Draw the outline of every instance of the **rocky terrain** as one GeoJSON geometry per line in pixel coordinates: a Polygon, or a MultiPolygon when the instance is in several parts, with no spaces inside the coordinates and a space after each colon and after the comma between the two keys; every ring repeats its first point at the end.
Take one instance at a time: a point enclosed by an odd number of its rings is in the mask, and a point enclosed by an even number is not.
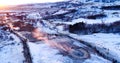
{"type": "Polygon", "coordinates": [[[120,54],[120,38],[120,11],[119,13],[120,8],[119,1],[115,2],[111,1],[108,3],[104,2],[89,1],[83,2],[74,0],[70,0],[70,1],[51,3],[45,3],[29,4],[13,6],[7,8],[1,9],[0,10],[0,63],[120,63],[120,57],[119,52],[120,54]]]}

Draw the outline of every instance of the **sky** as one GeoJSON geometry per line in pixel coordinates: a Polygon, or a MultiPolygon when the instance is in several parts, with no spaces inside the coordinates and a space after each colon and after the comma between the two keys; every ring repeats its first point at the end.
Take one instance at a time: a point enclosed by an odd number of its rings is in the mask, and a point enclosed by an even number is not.
{"type": "Polygon", "coordinates": [[[62,0],[0,0],[0,6],[9,5],[16,5],[20,4],[33,3],[42,3],[49,2],[53,2],[64,1],[62,0]]]}

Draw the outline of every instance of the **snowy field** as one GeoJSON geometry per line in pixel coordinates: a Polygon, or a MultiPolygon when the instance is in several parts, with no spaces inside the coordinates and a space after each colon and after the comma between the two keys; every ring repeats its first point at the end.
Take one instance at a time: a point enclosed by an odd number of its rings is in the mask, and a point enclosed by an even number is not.
{"type": "Polygon", "coordinates": [[[85,41],[86,42],[90,44],[91,46],[96,47],[97,50],[106,56],[119,62],[120,62],[120,54],[119,56],[120,50],[120,35],[119,34],[115,34],[109,33],[110,34],[104,33],[95,33],[97,34],[87,35],[70,35],[73,37],[79,40],[85,41]]]}
{"type": "MultiPolygon", "coordinates": [[[[100,24],[105,23],[103,24],[108,24],[118,21],[120,21],[120,14],[119,14],[116,16],[111,14],[111,12],[106,14],[108,15],[108,17],[101,19],[90,19],[80,18],[72,20],[72,22],[63,22],[57,21],[53,23],[59,23],[64,24],[73,25],[80,22],[83,22],[87,24],[100,24]]],[[[105,11],[108,12],[110,11],[105,11]]]]}
{"type": "MultiPolygon", "coordinates": [[[[113,34],[113,32],[107,33],[97,33],[89,35],[83,35],[69,33],[70,29],[69,25],[73,25],[77,23],[83,22],[87,24],[111,24],[115,22],[119,22],[120,21],[120,14],[119,10],[107,10],[101,9],[102,5],[106,6],[117,5],[120,3],[120,2],[112,3],[105,4],[101,2],[100,3],[92,2],[93,1],[86,3],[80,3],[80,1],[75,0],[74,2],[74,0],[70,2],[65,2],[53,3],[24,5],[17,8],[17,5],[14,9],[14,7],[9,10],[0,10],[1,14],[0,15],[0,28],[8,27],[16,32],[17,31],[16,35],[10,32],[6,31],[4,31],[0,29],[0,63],[28,63],[30,62],[25,59],[31,60],[31,63],[111,63],[115,62],[116,63],[120,63],[120,35],[118,34],[113,34]],[[55,49],[49,46],[50,45],[56,46],[56,43],[58,43],[57,46],[63,48],[62,50],[66,53],[66,50],[65,48],[69,47],[70,48],[67,52],[69,54],[64,55],[64,53],[60,53],[60,48],[55,49]],[[72,55],[76,54],[77,56],[81,54],[84,55],[80,57],[89,56],[88,58],[77,59],[70,57],[70,53],[72,55]],[[84,53],[77,54],[75,51],[80,48],[72,48],[73,44],[74,45],[79,47],[83,47],[84,50],[79,50],[83,52],[84,53]],[[47,42],[45,42],[44,37],[48,37],[47,42]],[[96,15],[98,15],[101,14],[105,16],[106,17],[101,16],[101,15],[97,17],[96,15]],[[62,45],[64,47],[61,47],[61,43],[59,42],[63,42],[62,45]],[[50,42],[49,41],[49,40],[53,40],[53,43],[50,42]],[[87,17],[91,16],[94,18],[89,18],[87,17]],[[19,19],[17,23],[15,19],[19,19]],[[10,14],[15,11],[15,14],[10,14]],[[19,28],[19,30],[18,30],[14,28],[19,28]],[[32,42],[32,39],[36,39],[34,40],[32,42]],[[47,17],[47,19],[43,18],[47,17]],[[23,42],[25,43],[23,46],[23,42]],[[87,43],[88,45],[84,44],[87,43]],[[53,39],[49,39],[50,38],[51,38],[53,39]],[[86,43],[81,43],[84,42],[86,43]],[[26,43],[26,48],[25,46],[26,43]]],[[[118,26],[117,30],[119,30],[119,26],[118,26]]],[[[118,24],[115,25],[119,25],[119,23],[118,24]]],[[[120,31],[116,32],[119,33],[119,32],[120,31]]]]}
{"type": "Polygon", "coordinates": [[[9,33],[10,32],[1,31],[0,29],[0,63],[23,63],[25,59],[22,52],[23,50],[23,48],[21,47],[23,47],[19,39],[20,38],[16,38],[18,37],[14,35],[9,33]]]}
{"type": "Polygon", "coordinates": [[[67,56],[65,56],[58,54],[60,52],[56,49],[54,49],[45,44],[38,44],[29,42],[28,44],[30,48],[32,57],[33,59],[33,63],[113,63],[97,55],[93,54],[91,54],[91,58],[83,61],[79,60],[76,60],[71,58],[67,56]]]}

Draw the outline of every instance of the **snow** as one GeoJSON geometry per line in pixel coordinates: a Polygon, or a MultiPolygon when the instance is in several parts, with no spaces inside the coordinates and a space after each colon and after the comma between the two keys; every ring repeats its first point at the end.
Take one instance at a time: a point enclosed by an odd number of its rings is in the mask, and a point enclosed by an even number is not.
{"type": "Polygon", "coordinates": [[[119,5],[120,3],[120,1],[116,1],[112,4],[115,5],[119,5]]]}
{"type": "MultiPolygon", "coordinates": [[[[56,49],[54,49],[49,46],[45,44],[41,41],[39,41],[39,43],[28,42],[27,44],[29,45],[30,51],[32,58],[33,63],[112,63],[112,62],[96,54],[90,52],[91,57],[90,58],[83,61],[79,60],[76,60],[67,56],[64,56],[60,54],[57,54],[60,52],[56,49]]],[[[119,63],[120,61],[120,54],[119,56],[120,50],[120,35],[116,34],[112,34],[96,33],[98,34],[86,35],[81,35],[71,34],[69,35],[77,39],[85,41],[94,47],[103,54],[107,56],[117,60],[119,63]]],[[[19,39],[15,35],[11,34],[9,36],[1,38],[2,34],[2,32],[0,32],[0,62],[5,63],[23,63],[25,59],[23,55],[23,47],[19,39]],[[14,38],[14,40],[9,40],[10,37],[14,38]]],[[[103,11],[107,16],[106,18],[98,19],[89,19],[81,18],[75,19],[70,22],[53,21],[55,22],[53,23],[61,23],[69,25],[73,25],[77,23],[82,22],[89,24],[112,23],[116,21],[120,21],[120,15],[119,11],[109,10],[105,10],[103,11]],[[115,12],[119,12],[118,13],[117,15],[111,14],[115,12]]],[[[51,34],[57,34],[58,31],[65,34],[65,33],[69,33],[67,32],[61,32],[65,29],[62,28],[65,26],[57,26],[56,24],[54,28],[54,24],[51,24],[46,21],[43,21],[43,23],[37,22],[37,24],[35,26],[39,28],[39,30],[41,30],[46,33],[51,34]]],[[[26,6],[26,8],[33,8],[31,7],[38,8],[48,8],[50,13],[51,10],[51,12],[55,11],[55,13],[53,15],[63,14],[69,12],[69,10],[60,10],[58,11],[54,9],[50,10],[50,7],[53,5],[51,4],[52,5],[48,5],[40,6],[41,5],[26,6]]],[[[39,12],[32,12],[27,15],[28,20],[29,19],[40,19],[42,18],[42,14],[41,12],[41,16],[39,12]]],[[[82,6],[87,8],[83,9],[80,9],[80,11],[85,11],[87,14],[87,11],[97,11],[97,13],[93,12],[96,14],[102,12],[100,9],[95,8],[91,9],[92,5],[84,6],[82,6]]],[[[2,12],[23,12],[20,10],[5,10],[0,10],[2,12]]],[[[95,6],[99,6],[101,5],[105,3],[94,3],[95,6]]],[[[73,3],[77,3],[79,4],[80,2],[76,0],[73,0],[73,3]]],[[[75,43],[80,46],[82,46],[78,44],[78,42],[75,43]]],[[[25,12],[31,12],[29,11],[25,10],[27,11],[25,12]]],[[[119,4],[120,2],[116,3],[119,4]]],[[[108,4],[111,5],[113,4],[108,4]]],[[[45,10],[40,10],[43,11],[45,10]]],[[[89,1],[88,3],[90,3],[89,1]]],[[[24,6],[23,8],[25,8],[24,6]]],[[[2,17],[2,14],[1,15],[2,17]]]]}
{"type": "Polygon", "coordinates": [[[38,13],[37,12],[33,12],[33,13],[28,14],[27,18],[32,19],[40,19],[41,17],[42,16],[38,13]]]}
{"type": "Polygon", "coordinates": [[[58,50],[51,48],[47,45],[43,44],[30,43],[30,41],[28,44],[30,48],[31,54],[33,58],[33,63],[73,63],[71,59],[67,57],[63,57],[63,56],[58,54],[58,50]]]}
{"type": "Polygon", "coordinates": [[[92,58],[85,61],[82,63],[113,63],[109,61],[102,58],[97,55],[95,55],[91,54],[91,56],[92,58]]]}
{"type": "Polygon", "coordinates": [[[43,43],[41,42],[43,41],[39,41],[39,44],[38,42],[36,43],[28,42],[29,48],[30,46],[30,51],[33,59],[33,63],[111,63],[111,62],[95,54],[91,54],[91,58],[89,59],[84,60],[84,61],[73,59],[67,56],[65,56],[58,54],[60,52],[56,49],[54,49],[43,43]]]}
{"type": "Polygon", "coordinates": [[[47,3],[49,4],[35,4],[29,5],[27,6],[28,5],[21,7],[24,8],[50,8],[51,6],[51,4],[47,3]]]}
{"type": "Polygon", "coordinates": [[[57,15],[67,13],[69,11],[65,10],[59,10],[59,11],[53,14],[53,15],[57,15]]]}
{"type": "MultiPolygon", "coordinates": [[[[11,34],[7,36],[6,34],[8,33],[5,33],[3,38],[2,39],[4,40],[0,40],[0,62],[5,63],[23,63],[23,62],[25,59],[22,52],[23,51],[22,47],[23,47],[21,43],[20,42],[20,41],[15,35],[11,34]],[[5,41],[4,39],[5,37],[5,41]],[[7,37],[9,38],[6,38],[7,37]],[[13,39],[12,40],[12,38],[13,38],[13,39]]],[[[1,31],[0,33],[0,37],[2,37],[3,36],[1,31]]],[[[5,31],[4,30],[4,32],[5,32],[5,31]]]]}
{"type": "Polygon", "coordinates": [[[42,30],[42,32],[47,32],[45,33],[53,34],[58,33],[54,30],[56,29],[52,27],[54,26],[50,24],[46,21],[43,21],[43,23],[37,22],[36,26],[37,26],[40,31],[42,30]],[[51,29],[50,30],[50,28],[51,28],[51,29]]]}
{"type": "Polygon", "coordinates": [[[88,35],[84,35],[78,36],[80,35],[71,34],[71,36],[77,39],[85,41],[94,47],[96,47],[98,51],[99,51],[103,54],[104,54],[109,57],[118,61],[119,63],[120,61],[120,54],[119,56],[120,50],[120,35],[118,34],[114,34],[110,33],[108,34],[102,33],[98,33],[96,34],[88,35]]]}
{"type": "Polygon", "coordinates": [[[53,23],[59,23],[64,24],[73,25],[80,22],[83,22],[87,24],[100,24],[105,23],[105,24],[109,23],[107,24],[115,22],[120,20],[120,18],[118,17],[107,17],[109,18],[99,19],[95,19],[97,20],[91,19],[80,18],[72,20],[72,22],[63,22],[57,21],[53,23]]]}

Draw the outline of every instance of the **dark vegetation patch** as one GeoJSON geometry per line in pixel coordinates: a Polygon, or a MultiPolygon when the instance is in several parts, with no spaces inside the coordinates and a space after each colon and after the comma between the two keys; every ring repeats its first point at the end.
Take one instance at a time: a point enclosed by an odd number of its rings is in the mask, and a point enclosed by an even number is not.
{"type": "Polygon", "coordinates": [[[89,19],[98,19],[106,17],[106,15],[104,14],[95,14],[97,15],[92,15],[86,17],[89,19]]]}
{"type": "Polygon", "coordinates": [[[25,24],[24,22],[18,21],[19,22],[15,22],[12,24],[16,27],[19,27],[21,29],[18,31],[33,31],[34,27],[30,24],[25,24]]]}
{"type": "Polygon", "coordinates": [[[79,34],[87,34],[100,33],[120,33],[120,21],[116,21],[116,22],[108,24],[103,24],[105,23],[99,24],[87,24],[82,22],[74,24],[75,25],[69,25],[69,32],[79,34]]]}
{"type": "Polygon", "coordinates": [[[120,5],[117,5],[113,6],[104,6],[100,9],[111,10],[120,10],[120,5]]]}

